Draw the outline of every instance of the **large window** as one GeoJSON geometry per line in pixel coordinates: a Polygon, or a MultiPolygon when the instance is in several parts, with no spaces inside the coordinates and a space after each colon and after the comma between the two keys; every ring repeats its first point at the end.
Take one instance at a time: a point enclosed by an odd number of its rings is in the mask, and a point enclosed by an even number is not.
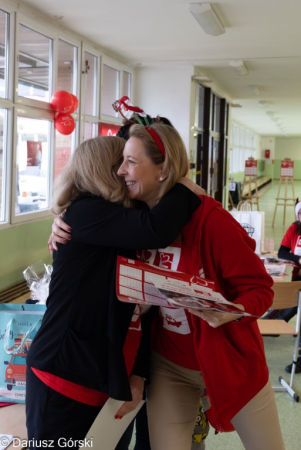
{"type": "Polygon", "coordinates": [[[7,53],[8,47],[7,42],[8,14],[0,10],[0,98],[7,98],[7,53]]]}
{"type": "Polygon", "coordinates": [[[64,41],[60,39],[58,41],[58,70],[57,91],[64,90],[75,95],[77,91],[76,87],[77,85],[77,71],[78,51],[77,47],[64,41]]]}
{"type": "Polygon", "coordinates": [[[5,190],[6,182],[6,144],[7,128],[6,126],[7,122],[6,117],[7,117],[5,109],[0,109],[0,222],[5,222],[6,196],[6,188],[5,190]]]}
{"type": "Polygon", "coordinates": [[[117,117],[118,115],[113,109],[112,105],[120,96],[120,72],[117,70],[104,64],[103,67],[103,85],[102,100],[101,104],[102,108],[102,114],[110,116],[117,117]]]}
{"type": "MultiPolygon", "coordinates": [[[[51,216],[50,212],[53,181],[66,165],[79,142],[96,136],[102,132],[100,124],[105,123],[108,127],[104,134],[115,134],[121,125],[122,120],[111,105],[123,95],[131,96],[133,78],[131,68],[102,53],[99,47],[53,22],[41,13],[38,17],[27,8],[26,12],[15,2],[0,1],[0,229],[8,228],[13,224],[23,223],[51,216]],[[56,130],[58,112],[54,112],[50,104],[53,93],[59,91],[66,91],[77,97],[78,107],[72,114],[76,126],[70,135],[61,134],[56,130]]],[[[58,108],[63,111],[63,104],[58,108]]]]}
{"type": "Polygon", "coordinates": [[[255,133],[250,130],[245,128],[242,126],[232,123],[231,126],[231,137],[230,160],[230,178],[234,174],[240,172],[244,172],[245,166],[245,161],[250,157],[255,157],[255,133]]]}
{"type": "Polygon", "coordinates": [[[18,116],[17,121],[17,152],[16,165],[17,167],[15,193],[15,215],[48,209],[50,205],[50,200],[49,196],[50,190],[50,176],[51,172],[50,159],[50,150],[51,122],[47,120],[36,119],[18,116]]]}
{"type": "Polygon", "coordinates": [[[19,55],[18,59],[19,65],[18,94],[19,96],[42,101],[49,102],[50,98],[50,88],[51,72],[50,68],[52,48],[52,40],[45,36],[21,24],[19,26],[19,55]]]}

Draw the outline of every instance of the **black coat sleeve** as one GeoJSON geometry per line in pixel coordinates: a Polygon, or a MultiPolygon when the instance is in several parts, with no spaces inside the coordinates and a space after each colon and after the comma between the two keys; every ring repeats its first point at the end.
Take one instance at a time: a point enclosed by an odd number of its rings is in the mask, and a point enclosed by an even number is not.
{"type": "Polygon", "coordinates": [[[199,198],[182,184],[176,184],[163,198],[156,206],[149,211],[144,211],[126,208],[100,198],[91,196],[75,201],[68,209],[64,219],[72,229],[72,240],[88,244],[119,248],[137,249],[150,248],[164,248],[172,243],[192,217],[193,212],[197,209],[201,202],[199,198]]]}
{"type": "Polygon", "coordinates": [[[299,264],[300,256],[296,255],[291,252],[291,249],[282,245],[281,245],[278,251],[278,258],[287,260],[297,263],[295,264],[299,264]]]}

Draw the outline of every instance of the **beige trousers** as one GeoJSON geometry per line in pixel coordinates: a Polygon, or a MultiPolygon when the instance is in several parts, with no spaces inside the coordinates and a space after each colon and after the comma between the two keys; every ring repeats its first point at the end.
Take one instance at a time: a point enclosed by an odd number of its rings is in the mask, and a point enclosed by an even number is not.
{"type": "Polygon", "coordinates": [[[248,404],[243,407],[231,421],[241,440],[246,450],[285,450],[281,431],[279,421],[274,395],[270,380],[266,385],[248,404]]]}
{"type": "Polygon", "coordinates": [[[147,391],[147,407],[149,427],[150,442],[152,450],[191,450],[193,430],[204,385],[201,372],[192,370],[186,369],[173,363],[156,353],[153,353],[151,375],[151,381],[147,391]]]}
{"type": "MultiPolygon", "coordinates": [[[[191,440],[200,399],[203,394],[204,384],[201,372],[186,369],[171,362],[154,352],[152,358],[151,383],[148,387],[147,396],[147,405],[150,440],[152,450],[191,450],[191,440]]],[[[274,395],[270,381],[232,420],[232,423],[240,437],[246,450],[285,450],[282,438],[274,395]]]]}

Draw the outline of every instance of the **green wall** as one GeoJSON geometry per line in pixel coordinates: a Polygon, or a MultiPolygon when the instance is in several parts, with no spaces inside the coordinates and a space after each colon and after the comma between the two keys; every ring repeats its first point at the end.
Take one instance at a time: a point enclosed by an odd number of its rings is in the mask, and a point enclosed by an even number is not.
{"type": "MultiPolygon", "coordinates": [[[[260,172],[259,167],[260,169],[261,164],[260,164],[262,160],[258,160],[258,167],[257,176],[268,176],[272,178],[273,179],[279,180],[280,178],[280,174],[281,160],[277,159],[275,161],[274,159],[274,164],[270,163],[270,164],[265,163],[265,170],[260,172]]],[[[295,160],[294,163],[294,180],[301,180],[301,161],[299,160],[295,160]]],[[[239,173],[235,173],[231,174],[234,180],[237,181],[243,181],[244,177],[244,172],[237,172],[239,173]]]]}
{"type": "Polygon", "coordinates": [[[46,220],[24,224],[0,230],[0,247],[1,251],[0,264],[0,291],[18,283],[24,281],[23,272],[28,266],[41,259],[46,264],[52,264],[52,257],[48,250],[47,244],[49,236],[51,232],[51,226],[53,218],[46,220]]]}

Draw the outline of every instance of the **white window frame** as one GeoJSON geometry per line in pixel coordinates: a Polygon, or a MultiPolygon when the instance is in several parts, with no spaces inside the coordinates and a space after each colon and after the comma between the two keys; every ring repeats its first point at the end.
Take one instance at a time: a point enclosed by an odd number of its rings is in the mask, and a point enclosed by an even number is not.
{"type": "Polygon", "coordinates": [[[13,109],[5,106],[0,103],[1,109],[6,109],[6,136],[4,142],[3,154],[5,153],[3,160],[4,163],[2,168],[3,172],[4,181],[3,186],[5,194],[3,198],[4,202],[4,221],[0,223],[0,230],[10,227],[10,215],[11,193],[11,179],[12,157],[12,153],[8,150],[12,148],[12,131],[13,109]]]}
{"type": "Polygon", "coordinates": [[[25,107],[15,107],[14,122],[17,125],[17,117],[24,117],[32,119],[41,119],[51,121],[49,149],[48,162],[49,168],[47,189],[49,197],[49,208],[40,211],[25,213],[18,215],[15,214],[16,195],[16,189],[15,189],[17,178],[17,126],[14,127],[13,142],[13,170],[12,174],[10,211],[12,224],[19,224],[24,222],[35,221],[42,218],[47,218],[52,216],[50,209],[52,194],[54,163],[54,136],[53,113],[24,106],[25,107]]]}
{"type": "MultiPolygon", "coordinates": [[[[103,83],[103,66],[105,65],[119,72],[120,72],[120,76],[119,87],[116,99],[114,100],[117,100],[122,97],[121,92],[123,78],[122,80],[123,73],[123,69],[125,69],[125,66],[110,58],[106,55],[103,55],[102,59],[101,76],[101,88],[100,109],[101,107],[102,93],[104,88],[103,83]]],[[[118,116],[112,116],[105,114],[103,114],[101,109],[100,121],[103,122],[109,123],[118,124],[122,125],[122,118],[119,113],[118,116]]],[[[127,71],[131,72],[130,70],[127,71]]]]}
{"type": "MultiPolygon", "coordinates": [[[[100,53],[92,46],[85,42],[82,42],[81,55],[81,83],[80,110],[81,114],[80,127],[80,136],[79,143],[83,142],[84,138],[84,126],[85,122],[93,123],[98,126],[98,124],[100,121],[100,110],[101,106],[100,99],[100,88],[102,77],[102,58],[100,53]],[[89,115],[84,113],[84,103],[85,99],[84,97],[85,93],[84,88],[85,79],[84,75],[85,67],[85,52],[89,53],[93,56],[97,58],[96,67],[97,72],[96,89],[95,95],[96,97],[96,111],[95,115],[89,115]]],[[[95,138],[98,134],[98,129],[95,136],[95,138]]]]}

